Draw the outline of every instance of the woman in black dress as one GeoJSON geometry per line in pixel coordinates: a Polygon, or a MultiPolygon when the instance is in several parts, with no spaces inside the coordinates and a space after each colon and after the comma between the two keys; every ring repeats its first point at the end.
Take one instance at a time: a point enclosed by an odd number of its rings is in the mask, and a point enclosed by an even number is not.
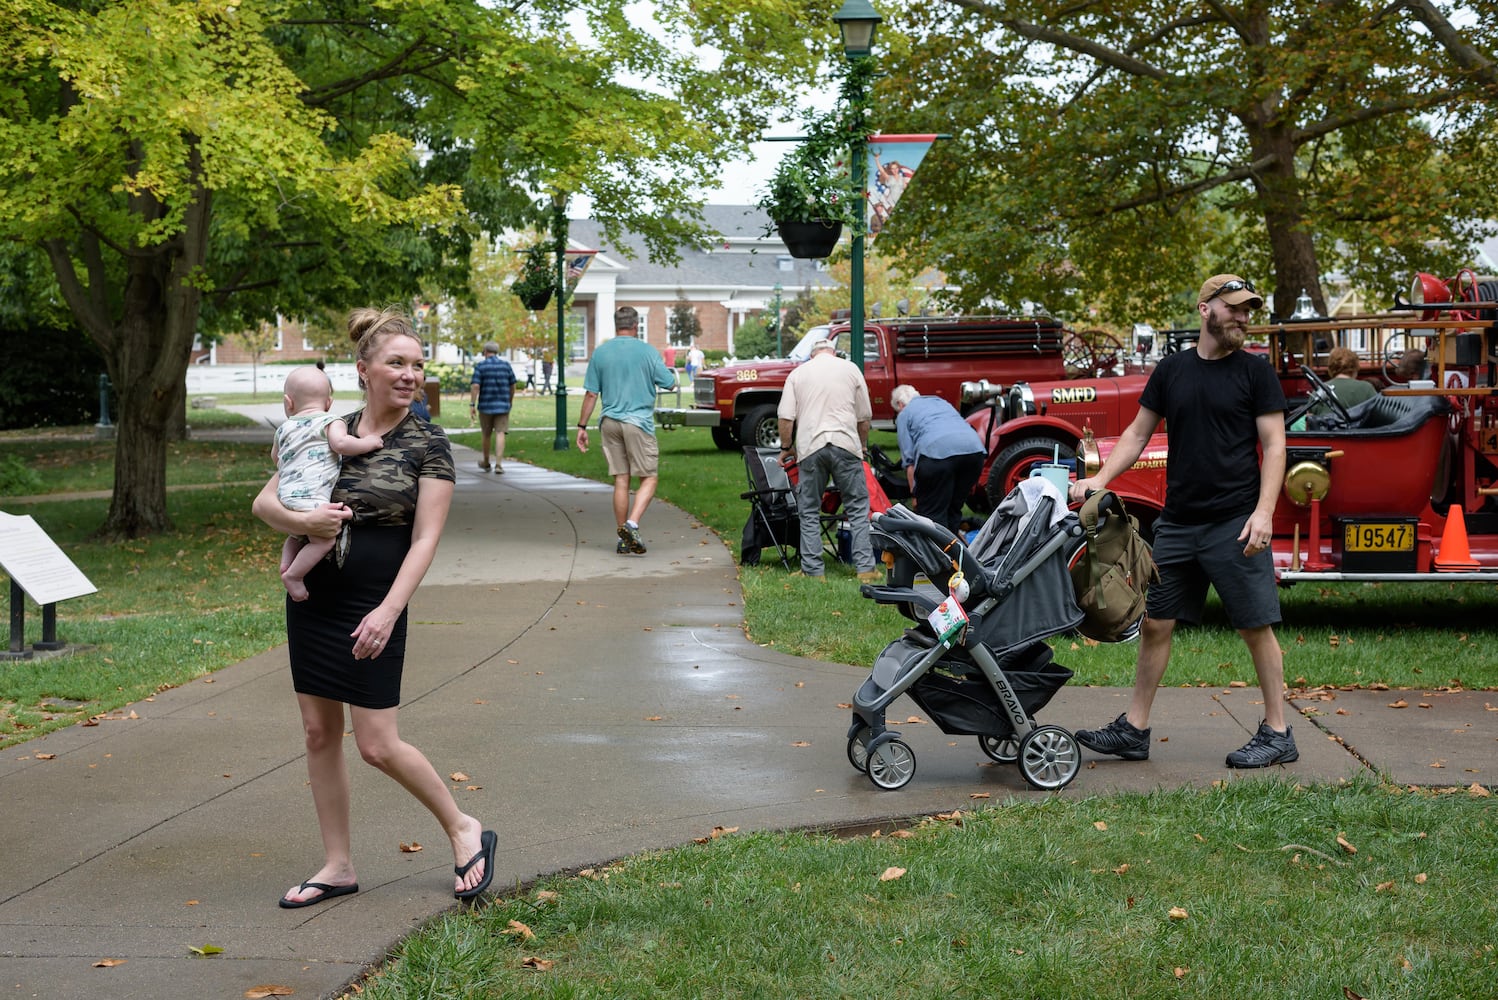
{"type": "Polygon", "coordinates": [[[437,818],[450,840],[455,860],[455,895],[460,899],[476,898],[492,881],[497,836],[459,809],[449,789],[422,752],[401,739],[396,722],[407,629],[407,604],[432,562],[452,499],[455,478],[449,442],[443,432],[410,412],[411,399],[425,385],[422,346],[408,319],[397,312],[360,308],[349,316],[349,334],[357,343],[357,366],[366,406],[346,419],[351,433],[381,433],[385,445],[377,451],[344,460],[330,504],[314,511],[290,511],[278,500],[274,476],[255,500],[253,512],[278,532],[328,537],[344,532],[332,554],[306,576],[307,601],[286,603],[291,670],[305,734],[309,778],[325,854],[323,868],[281,897],[280,906],[294,909],[358,891],[350,848],[350,784],[342,745],[346,704],[361,758],[397,780],[437,818]]]}

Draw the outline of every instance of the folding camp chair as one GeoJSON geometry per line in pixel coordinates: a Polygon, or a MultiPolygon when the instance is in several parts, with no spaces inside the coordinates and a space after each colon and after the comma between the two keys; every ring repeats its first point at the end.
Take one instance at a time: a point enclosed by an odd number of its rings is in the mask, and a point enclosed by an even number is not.
{"type": "Polygon", "coordinates": [[[776,549],[785,568],[791,569],[787,550],[800,550],[800,523],[794,489],[786,469],[779,463],[779,454],[776,448],[751,447],[743,448],[750,490],[741,494],[741,498],[750,502],[750,514],[743,531],[740,562],[745,565],[758,565],[762,549],[772,546],[776,549]]]}

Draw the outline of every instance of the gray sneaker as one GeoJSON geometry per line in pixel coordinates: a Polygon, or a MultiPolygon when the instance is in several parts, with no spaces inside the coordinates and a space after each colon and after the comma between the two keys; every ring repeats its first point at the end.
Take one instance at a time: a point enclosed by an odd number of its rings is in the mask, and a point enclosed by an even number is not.
{"type": "Polygon", "coordinates": [[[646,550],[638,528],[626,524],[618,527],[618,535],[621,542],[628,548],[629,552],[636,554],[644,554],[646,550]]]}
{"type": "Polygon", "coordinates": [[[1240,769],[1261,768],[1276,764],[1289,763],[1298,760],[1298,750],[1293,738],[1291,727],[1287,726],[1286,733],[1279,733],[1270,728],[1265,722],[1261,722],[1257,732],[1243,747],[1228,754],[1226,760],[1227,767],[1240,769]]]}
{"type": "Polygon", "coordinates": [[[1096,752],[1114,755],[1126,760],[1146,760],[1149,755],[1149,743],[1150,729],[1140,730],[1127,721],[1126,714],[1120,714],[1111,724],[1098,730],[1077,730],[1074,735],[1079,744],[1096,752]]]}

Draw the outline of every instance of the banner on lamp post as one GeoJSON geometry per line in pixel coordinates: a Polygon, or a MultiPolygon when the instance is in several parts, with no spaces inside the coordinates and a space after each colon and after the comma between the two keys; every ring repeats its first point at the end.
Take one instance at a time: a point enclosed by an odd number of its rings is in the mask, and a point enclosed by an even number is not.
{"type": "Polygon", "coordinates": [[[935,134],[911,134],[907,135],[875,135],[868,139],[867,190],[867,222],[869,238],[877,237],[933,142],[939,137],[935,134]]]}
{"type": "Polygon", "coordinates": [[[569,251],[564,255],[565,265],[565,296],[570,298],[598,251],[594,250],[578,251],[569,251]]]}

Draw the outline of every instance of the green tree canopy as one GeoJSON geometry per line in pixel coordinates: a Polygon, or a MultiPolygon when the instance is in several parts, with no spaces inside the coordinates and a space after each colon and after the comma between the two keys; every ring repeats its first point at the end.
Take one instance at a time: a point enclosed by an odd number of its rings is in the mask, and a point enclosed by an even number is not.
{"type": "Polygon", "coordinates": [[[194,337],[245,328],[260,319],[411,299],[425,286],[464,295],[473,237],[545,221],[550,199],[586,194],[607,229],[641,232],[654,255],[669,256],[696,229],[692,195],[757,134],[793,83],[810,79],[836,33],[811,46],[801,25],[827,22],[830,4],[771,0],[656,5],[657,23],[643,23],[625,0],[538,0],[509,7],[467,0],[0,0],[0,189],[0,238],[46,251],[62,300],[101,352],[119,394],[116,482],[104,534],[127,537],[166,529],[165,440],[184,410],[184,374],[194,337]],[[717,65],[702,67],[698,54],[721,52],[717,65]]]}
{"type": "Polygon", "coordinates": [[[1489,155],[1498,77],[1493,58],[1498,20],[1454,4],[1420,0],[1391,4],[1281,0],[1203,4],[1178,0],[1059,5],[1039,0],[915,0],[900,21],[907,35],[888,33],[878,124],[885,131],[946,131],[955,138],[937,144],[883,236],[936,262],[962,290],[962,303],[1037,301],[1074,316],[1089,302],[1111,319],[1167,321],[1182,312],[1183,294],[1215,270],[1244,273],[1273,288],[1273,313],[1288,316],[1302,287],[1324,308],[1321,277],[1336,272],[1388,299],[1414,268],[1452,272],[1487,226],[1498,184],[1489,155]]]}

